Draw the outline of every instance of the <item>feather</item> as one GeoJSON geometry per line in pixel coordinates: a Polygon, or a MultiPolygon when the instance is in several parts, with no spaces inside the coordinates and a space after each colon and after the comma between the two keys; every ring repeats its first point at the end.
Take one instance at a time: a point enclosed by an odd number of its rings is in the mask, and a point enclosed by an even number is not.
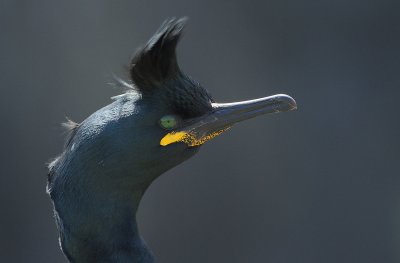
{"type": "Polygon", "coordinates": [[[66,140],[65,147],[67,147],[70,143],[77,130],[80,124],[73,121],[67,117],[66,118],[66,122],[64,122],[61,124],[64,129],[65,127],[66,133],[66,140]]]}
{"type": "Polygon", "coordinates": [[[165,81],[174,77],[180,73],[180,70],[177,62],[176,53],[176,47],[182,35],[187,19],[188,18],[179,18],[181,19],[172,18],[172,19],[165,21],[158,31],[153,36],[144,47],[140,48],[135,54],[130,64],[130,75],[136,89],[142,92],[144,92],[150,88],[159,86],[165,81]]]}

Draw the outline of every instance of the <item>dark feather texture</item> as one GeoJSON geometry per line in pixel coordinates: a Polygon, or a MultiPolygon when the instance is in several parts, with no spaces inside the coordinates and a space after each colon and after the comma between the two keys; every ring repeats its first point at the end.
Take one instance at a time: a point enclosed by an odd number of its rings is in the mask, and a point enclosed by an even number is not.
{"type": "Polygon", "coordinates": [[[180,70],[177,62],[176,53],[176,46],[180,39],[187,20],[187,18],[182,18],[178,19],[172,18],[172,19],[165,21],[157,32],[153,36],[146,45],[138,50],[131,61],[130,68],[130,72],[131,78],[136,88],[142,92],[144,92],[150,88],[159,86],[165,81],[174,77],[180,73],[180,70]]]}

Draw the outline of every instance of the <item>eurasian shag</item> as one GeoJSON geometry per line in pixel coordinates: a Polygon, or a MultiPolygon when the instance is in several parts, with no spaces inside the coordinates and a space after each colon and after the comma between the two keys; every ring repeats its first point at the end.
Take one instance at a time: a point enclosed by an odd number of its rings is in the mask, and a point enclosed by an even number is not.
{"type": "Polygon", "coordinates": [[[217,103],[203,87],[180,70],[176,56],[176,47],[181,37],[186,18],[167,20],[145,45],[136,52],[129,66],[131,83],[120,82],[128,88],[125,93],[114,98],[112,103],[100,109],[78,124],[71,121],[67,123],[69,134],[62,154],[50,163],[47,190],[53,202],[55,218],[59,233],[59,239],[62,250],[70,262],[80,263],[97,262],[133,262],[148,263],[155,262],[154,256],[140,236],[136,221],[136,214],[139,203],[146,190],[155,179],[168,170],[193,156],[205,142],[222,133],[238,122],[264,114],[288,111],[296,109],[296,102],[289,96],[283,94],[247,101],[231,103],[217,103]]]}

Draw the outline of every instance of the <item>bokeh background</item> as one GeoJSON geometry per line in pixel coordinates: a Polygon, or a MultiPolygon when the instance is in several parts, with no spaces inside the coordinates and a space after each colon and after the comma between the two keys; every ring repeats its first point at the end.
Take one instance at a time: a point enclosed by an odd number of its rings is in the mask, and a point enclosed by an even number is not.
{"type": "Polygon", "coordinates": [[[400,94],[400,1],[341,0],[331,1],[296,0],[230,1],[137,0],[105,1],[12,1],[0,0],[0,85],[1,89],[0,184],[0,262],[66,262],[59,248],[51,204],[45,192],[46,176],[45,162],[61,152],[64,138],[59,124],[67,116],[79,122],[96,110],[110,102],[108,98],[122,91],[109,85],[113,74],[126,78],[124,67],[135,49],[147,41],[164,19],[174,16],[189,16],[189,26],[177,52],[183,69],[206,87],[221,102],[249,99],[279,93],[287,93],[296,98],[300,109],[296,112],[261,117],[242,123],[204,146],[197,156],[159,178],[146,193],[138,214],[141,232],[161,263],[180,262],[271,262],[275,263],[400,262],[400,124],[398,103],[400,94]]]}

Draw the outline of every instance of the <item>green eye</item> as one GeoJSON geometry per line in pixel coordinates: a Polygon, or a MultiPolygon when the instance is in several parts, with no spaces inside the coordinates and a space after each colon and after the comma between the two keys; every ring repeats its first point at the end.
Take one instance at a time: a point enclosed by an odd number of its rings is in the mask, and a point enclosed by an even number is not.
{"type": "Polygon", "coordinates": [[[163,116],[160,120],[160,125],[165,129],[172,129],[176,127],[178,123],[177,117],[172,115],[165,115],[167,116],[163,116]]]}

